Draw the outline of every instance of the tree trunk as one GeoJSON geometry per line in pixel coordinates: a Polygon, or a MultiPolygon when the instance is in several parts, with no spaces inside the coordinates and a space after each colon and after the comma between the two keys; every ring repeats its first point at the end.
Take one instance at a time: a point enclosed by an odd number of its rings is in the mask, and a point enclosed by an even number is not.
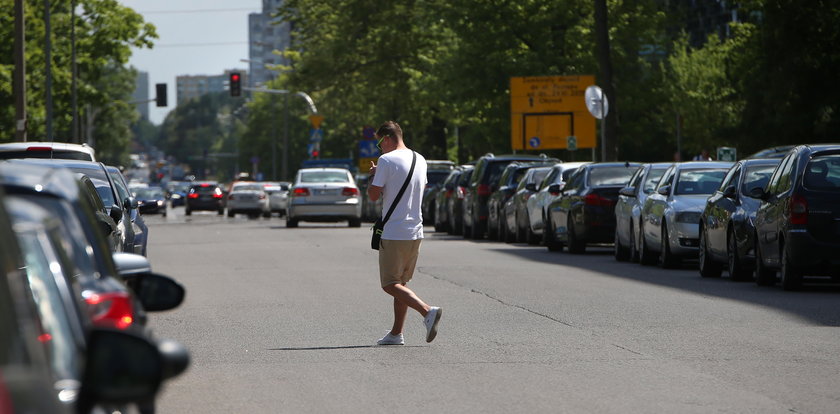
{"type": "Polygon", "coordinates": [[[600,76],[599,83],[601,88],[607,97],[608,101],[609,112],[606,118],[606,122],[601,124],[602,129],[606,124],[606,159],[601,161],[613,161],[617,159],[617,142],[618,138],[617,129],[617,119],[616,115],[618,111],[617,99],[612,79],[612,69],[610,53],[608,26],[608,12],[606,0],[594,0],[595,29],[597,44],[597,52],[600,71],[600,76]]]}

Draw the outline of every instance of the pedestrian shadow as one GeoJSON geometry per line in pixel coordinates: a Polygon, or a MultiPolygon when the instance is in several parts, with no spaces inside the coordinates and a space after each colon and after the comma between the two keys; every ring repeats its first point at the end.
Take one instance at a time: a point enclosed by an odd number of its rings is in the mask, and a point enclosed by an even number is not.
{"type": "Polygon", "coordinates": [[[419,345],[390,345],[386,346],[380,345],[351,345],[347,346],[329,346],[307,347],[294,347],[272,348],[267,349],[270,351],[309,351],[330,350],[353,349],[357,349],[378,348],[382,349],[387,348],[408,348],[423,347],[419,345]]]}

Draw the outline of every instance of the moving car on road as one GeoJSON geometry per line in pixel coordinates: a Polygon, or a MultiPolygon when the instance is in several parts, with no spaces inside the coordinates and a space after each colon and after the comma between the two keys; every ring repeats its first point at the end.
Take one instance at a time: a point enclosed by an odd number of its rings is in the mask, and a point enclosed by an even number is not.
{"type": "Polygon", "coordinates": [[[199,182],[191,185],[186,196],[185,207],[185,215],[191,215],[193,211],[215,211],[219,215],[223,215],[225,210],[223,190],[216,182],[199,182]]]}
{"type": "Polygon", "coordinates": [[[361,227],[361,196],[352,174],[349,170],[342,168],[305,168],[298,171],[295,177],[294,183],[290,190],[291,199],[288,205],[287,218],[287,227],[297,227],[300,221],[331,222],[343,221],[347,220],[350,227],[361,227]]]}
{"type": "Polygon", "coordinates": [[[270,211],[269,200],[264,188],[263,184],[251,181],[239,181],[233,183],[227,197],[226,205],[228,217],[233,217],[237,214],[248,214],[252,219],[261,215],[264,217],[270,217],[270,211]]]}
{"type": "Polygon", "coordinates": [[[149,186],[145,187],[137,187],[133,189],[133,195],[137,203],[140,214],[160,214],[165,218],[167,214],[166,203],[166,199],[164,191],[161,187],[153,186],[149,186]]]}

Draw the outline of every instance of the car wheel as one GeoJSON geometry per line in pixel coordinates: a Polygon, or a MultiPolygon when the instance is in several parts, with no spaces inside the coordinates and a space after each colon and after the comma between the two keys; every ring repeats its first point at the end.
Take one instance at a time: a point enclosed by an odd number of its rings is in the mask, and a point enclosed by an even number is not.
{"type": "Polygon", "coordinates": [[[738,253],[737,242],[733,231],[729,230],[727,240],[728,272],[731,279],[735,281],[741,281],[746,280],[749,275],[741,263],[741,259],[738,253]]]}
{"type": "Polygon", "coordinates": [[[217,214],[219,215],[223,215],[224,214],[224,210],[225,209],[221,208],[217,210],[217,214]]]}
{"type": "Polygon", "coordinates": [[[629,229],[630,238],[629,255],[629,261],[634,262],[639,262],[639,251],[637,245],[637,240],[632,223],[629,229]]]}
{"type": "Polygon", "coordinates": [[[548,250],[552,252],[562,251],[563,247],[563,243],[557,241],[554,233],[554,229],[550,227],[550,222],[547,221],[543,230],[543,241],[548,250]]]}
{"type": "Polygon", "coordinates": [[[570,217],[567,227],[568,247],[569,253],[580,254],[584,253],[586,249],[586,244],[584,240],[580,239],[579,235],[577,235],[573,222],[570,217]]]}
{"type": "Polygon", "coordinates": [[[471,230],[472,230],[470,235],[472,239],[477,240],[484,239],[484,235],[486,223],[482,223],[480,219],[476,217],[473,217],[473,226],[471,226],[471,230]]]}
{"type": "Polygon", "coordinates": [[[487,238],[490,240],[498,240],[499,237],[498,232],[498,226],[497,222],[498,220],[495,222],[491,221],[488,217],[487,226],[487,238]]]}
{"type": "Polygon", "coordinates": [[[630,256],[629,249],[626,248],[621,244],[619,234],[617,229],[614,234],[614,256],[615,260],[620,262],[627,261],[630,256]]]}
{"type": "Polygon", "coordinates": [[[271,216],[271,212],[270,210],[262,213],[262,217],[266,218],[270,218],[271,216]]]}
{"type": "Polygon", "coordinates": [[[185,215],[190,216],[192,214],[192,210],[188,208],[186,208],[185,211],[185,215]]]}
{"type": "Polygon", "coordinates": [[[289,228],[297,228],[298,226],[298,220],[289,218],[286,222],[286,227],[289,228]]]}
{"type": "Polygon", "coordinates": [[[781,285],[784,290],[791,291],[797,290],[801,287],[802,279],[802,271],[791,263],[790,255],[788,249],[783,246],[782,251],[781,269],[780,273],[781,277],[781,285]]]}
{"type": "Polygon", "coordinates": [[[719,263],[714,262],[708,251],[708,242],[705,227],[701,225],[700,229],[698,254],[699,262],[699,270],[701,277],[708,278],[716,278],[721,276],[722,271],[722,267],[719,263]]]}
{"type": "Polygon", "coordinates": [[[670,250],[670,244],[668,234],[667,227],[663,226],[661,234],[661,246],[660,250],[659,263],[661,267],[666,269],[678,267],[679,263],[679,259],[672,254],[670,250]]]}
{"type": "Polygon", "coordinates": [[[228,208],[227,215],[229,217],[233,217],[235,216],[235,212],[229,209],[228,208]]]}
{"type": "Polygon", "coordinates": [[[643,227],[640,227],[640,241],[639,260],[640,264],[645,265],[653,265],[658,259],[650,249],[647,243],[644,233],[643,227]]]}
{"type": "Polygon", "coordinates": [[[755,268],[755,281],[758,286],[770,286],[774,284],[776,280],[776,272],[763,264],[763,259],[757,235],[756,234],[755,243],[756,241],[755,250],[755,255],[756,259],[755,268]]]}
{"type": "Polygon", "coordinates": [[[361,226],[361,219],[358,219],[354,218],[349,220],[348,227],[353,227],[357,228],[361,226]]]}

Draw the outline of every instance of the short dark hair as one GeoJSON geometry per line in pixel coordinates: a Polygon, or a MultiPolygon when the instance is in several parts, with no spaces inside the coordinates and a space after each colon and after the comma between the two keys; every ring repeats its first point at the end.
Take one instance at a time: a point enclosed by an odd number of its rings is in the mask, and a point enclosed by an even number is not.
{"type": "Polygon", "coordinates": [[[393,121],[385,121],[377,130],[376,135],[380,137],[387,136],[401,140],[403,137],[401,128],[397,122],[393,121]]]}

